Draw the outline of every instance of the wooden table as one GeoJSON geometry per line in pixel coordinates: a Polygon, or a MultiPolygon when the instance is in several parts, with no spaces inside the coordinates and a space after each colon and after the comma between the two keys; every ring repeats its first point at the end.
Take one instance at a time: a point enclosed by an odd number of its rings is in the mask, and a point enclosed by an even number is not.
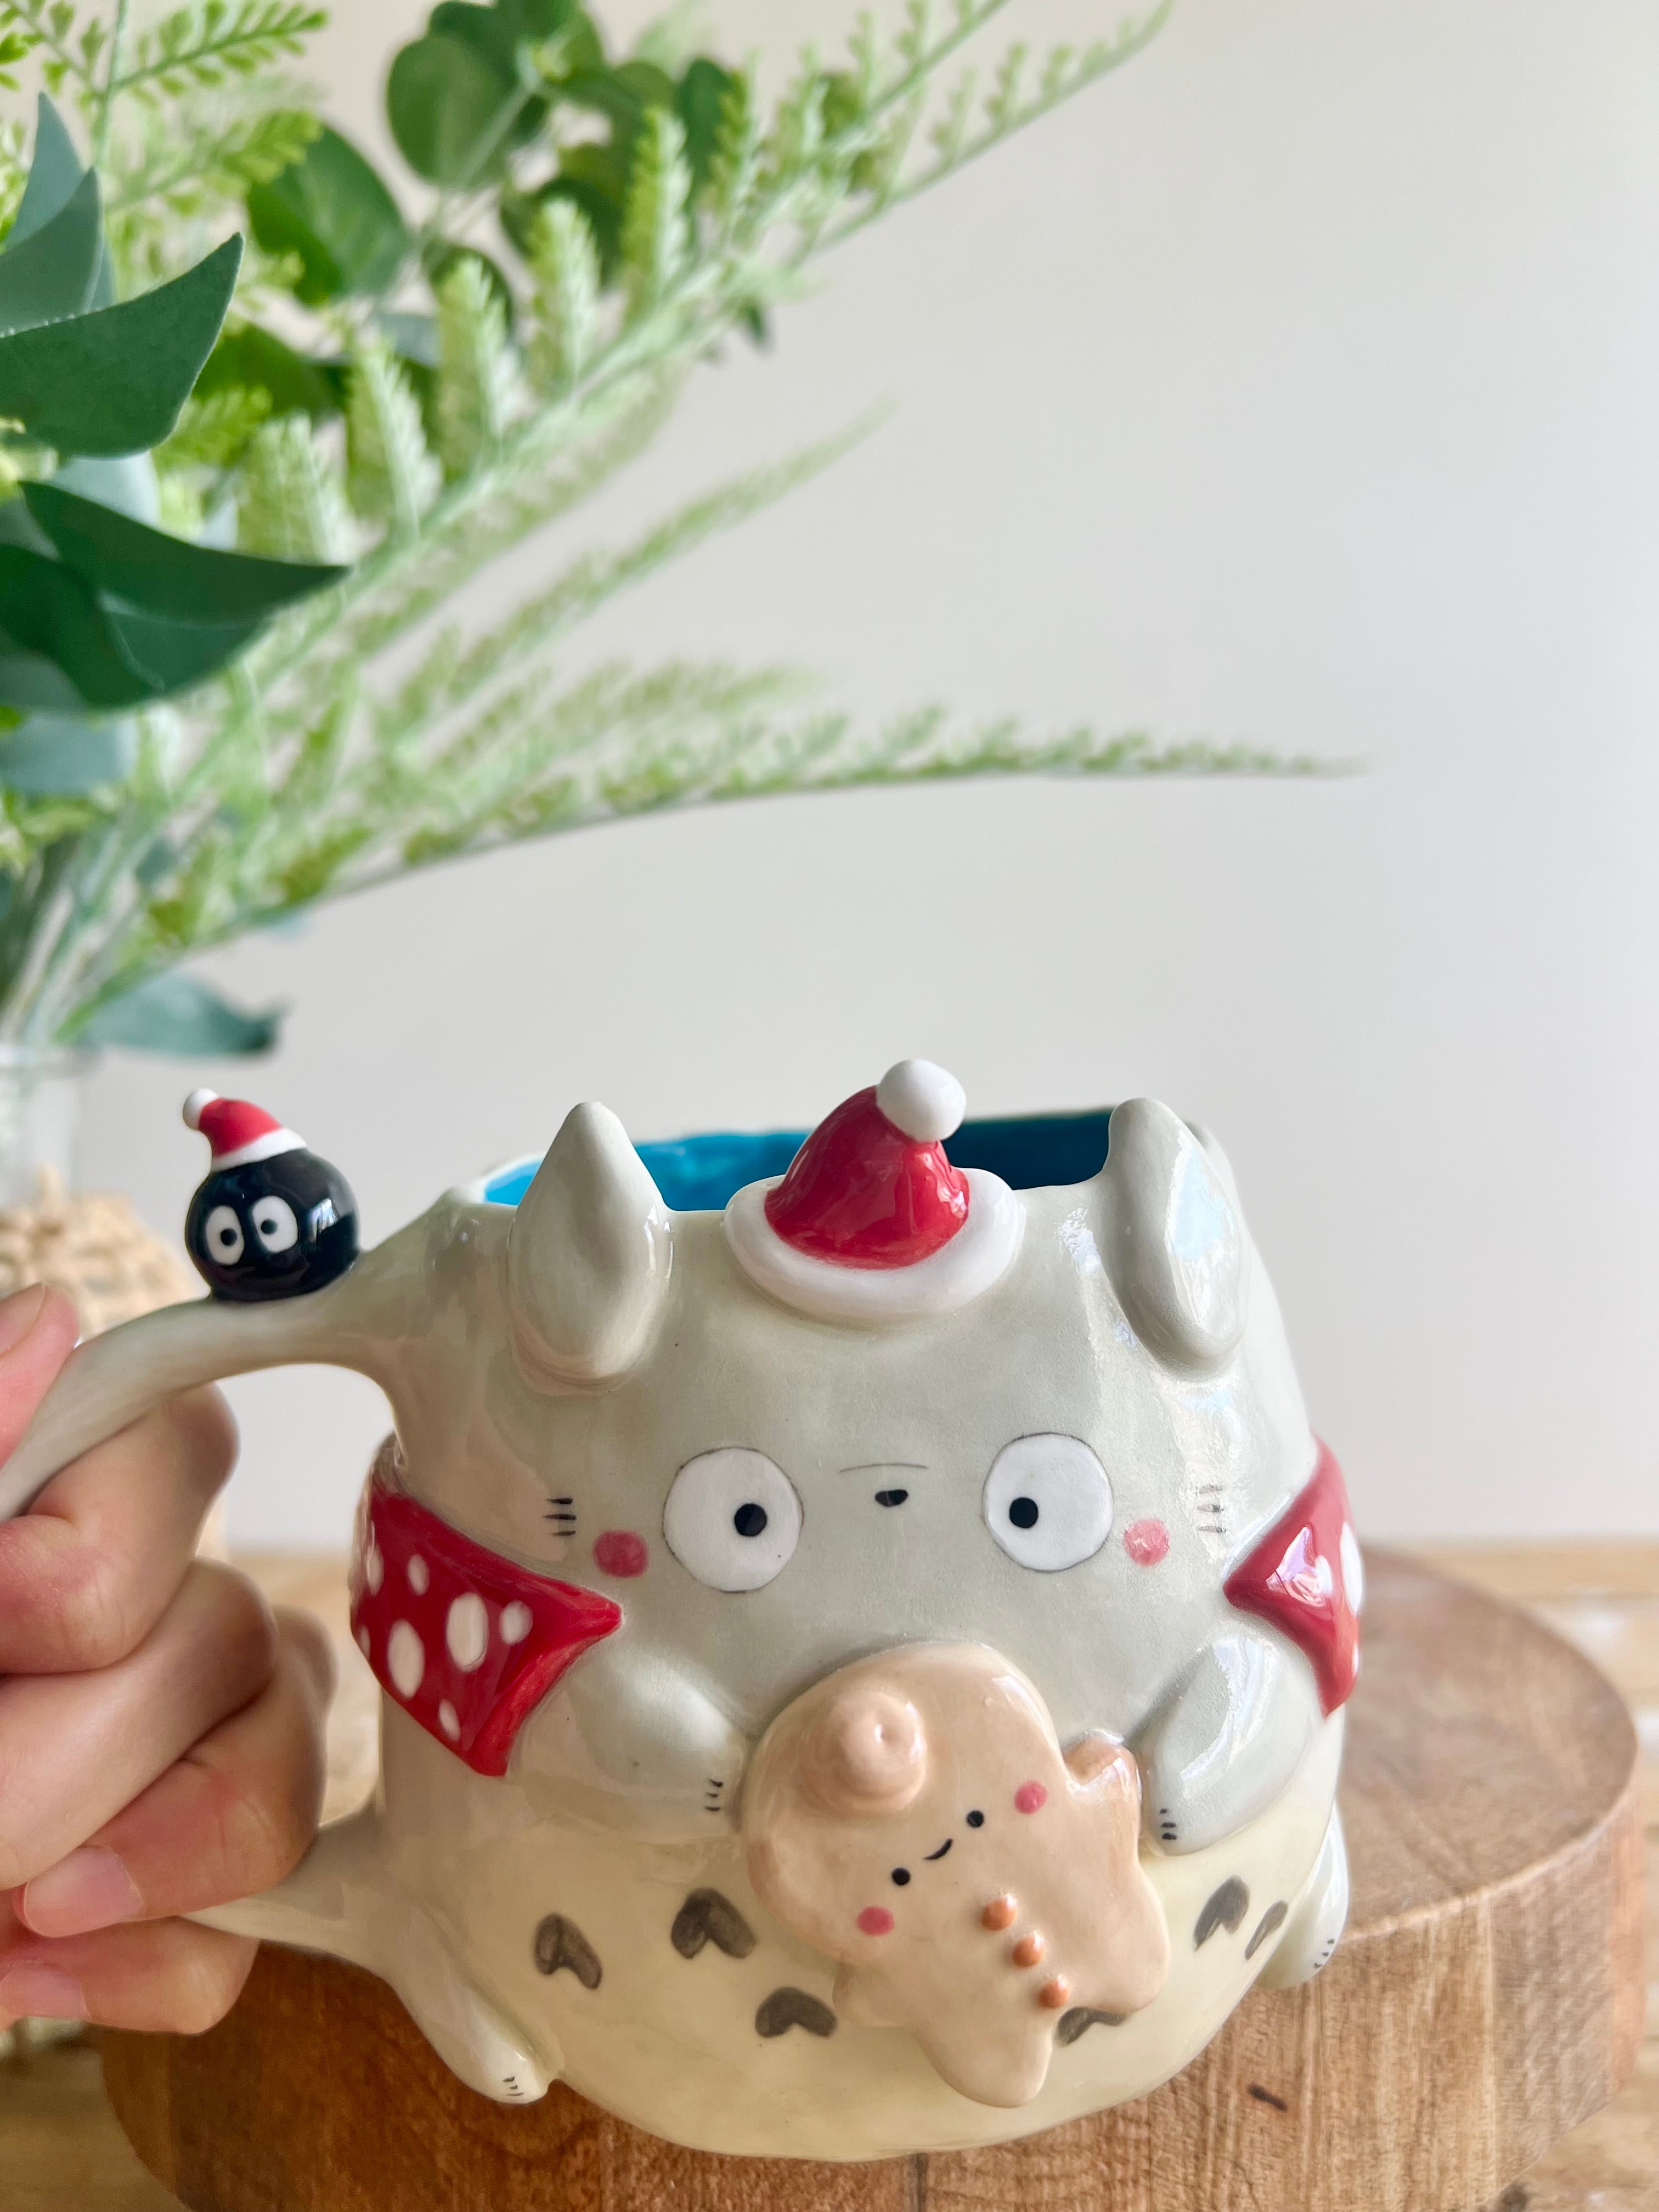
{"type": "MultiPolygon", "coordinates": [[[[1636,1712],[1644,1753],[1650,1934],[1650,1976],[1659,1977],[1659,1542],[1547,1547],[1441,1547],[1428,1554],[1438,1566],[1529,1607],[1589,1655],[1620,1689],[1636,1712]]],[[[6,2212],[176,2212],[175,2201],[143,2171],[105,2102],[96,2053],[78,2041],[20,2051],[0,2069],[0,2207],[6,2212]]],[[[1502,2200],[1502,2212],[1659,2212],[1659,1982],[1650,1979],[1647,2039],[1637,2078],[1608,2107],[1568,2137],[1502,2200]]],[[[346,1634],[338,1564],[331,1560],[265,1559],[247,1563],[276,1600],[313,1604],[328,1620],[342,1649],[342,1692],[331,1721],[330,1813],[346,1808],[360,1796],[374,1754],[374,1685],[346,1634]]]]}

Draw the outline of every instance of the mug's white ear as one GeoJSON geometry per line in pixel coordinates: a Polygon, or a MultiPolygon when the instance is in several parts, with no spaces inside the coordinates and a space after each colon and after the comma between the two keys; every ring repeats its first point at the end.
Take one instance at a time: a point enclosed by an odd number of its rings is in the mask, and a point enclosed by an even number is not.
{"type": "Polygon", "coordinates": [[[528,1370],[576,1383],[607,1381],[623,1374],[647,1348],[665,1293],[672,1257],[670,1223],[660,1194],[617,1117],[601,1105],[584,1103],[569,1113],[519,1206],[507,1243],[508,1289],[516,1346],[528,1370]]]}
{"type": "Polygon", "coordinates": [[[1168,1109],[1155,1100],[1141,1098],[1120,1104],[1111,1115],[1108,1158],[1097,1178],[1103,1254],[1114,1288],[1136,1334],[1164,1364],[1203,1371],[1218,1366],[1232,1353],[1243,1335],[1248,1311],[1248,1247],[1224,1160],[1212,1161],[1196,1135],[1168,1109]]]}

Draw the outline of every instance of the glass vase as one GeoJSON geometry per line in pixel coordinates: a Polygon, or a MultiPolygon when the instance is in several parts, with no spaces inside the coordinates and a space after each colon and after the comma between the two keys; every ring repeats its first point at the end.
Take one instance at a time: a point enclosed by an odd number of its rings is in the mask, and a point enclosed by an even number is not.
{"type": "Polygon", "coordinates": [[[40,1048],[0,1044],[0,1212],[36,1206],[43,1196],[55,1196],[76,1188],[82,1107],[85,1079],[95,1057],[89,1050],[64,1046],[40,1048]]]}

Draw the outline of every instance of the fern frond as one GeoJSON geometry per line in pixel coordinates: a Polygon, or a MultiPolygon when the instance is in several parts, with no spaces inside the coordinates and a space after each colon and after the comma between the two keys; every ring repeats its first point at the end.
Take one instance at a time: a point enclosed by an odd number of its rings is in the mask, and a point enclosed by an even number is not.
{"type": "Polygon", "coordinates": [[[351,362],[347,407],[349,492],[353,505],[369,520],[385,522],[395,537],[412,538],[441,487],[441,473],[427,445],[420,410],[406,374],[382,341],[371,337],[360,342],[351,362]]]}
{"type": "Polygon", "coordinates": [[[307,416],[295,412],[264,425],[251,440],[243,465],[238,508],[238,544],[241,550],[287,560],[322,562],[349,562],[356,550],[356,533],[338,479],[307,416]]]}
{"type": "Polygon", "coordinates": [[[179,94],[195,87],[216,87],[234,77],[248,77],[301,52],[306,39],[325,27],[325,11],[294,0],[191,0],[138,34],[132,43],[131,62],[116,74],[110,89],[116,96],[133,92],[179,94]]]}
{"type": "Polygon", "coordinates": [[[1024,42],[1014,42],[1006,49],[999,65],[993,90],[986,103],[987,125],[1000,136],[1012,129],[1020,107],[1020,93],[1029,49],[1024,42]]]}
{"type": "Polygon", "coordinates": [[[437,289],[438,374],[436,433],[439,454],[446,474],[453,479],[465,475],[483,458],[496,454],[523,395],[517,361],[508,337],[504,311],[482,263],[472,254],[459,255],[437,289]]]}
{"type": "Polygon", "coordinates": [[[0,88],[14,92],[21,89],[21,82],[16,70],[35,50],[38,42],[30,33],[13,27],[0,32],[0,88]]]}
{"type": "Polygon", "coordinates": [[[678,390],[678,380],[659,374],[617,389],[611,409],[589,411],[587,437],[577,446],[501,471],[490,496],[453,525],[429,524],[422,538],[421,560],[366,593],[330,644],[339,655],[358,660],[385,651],[415,630],[424,619],[485,568],[592,494],[647,447],[668,417],[678,390]]]}
{"type": "Polygon", "coordinates": [[[709,181],[713,203],[721,234],[727,238],[740,234],[760,179],[765,135],[764,121],[756,89],[752,66],[735,75],[722,96],[719,125],[710,161],[709,181]]]}
{"type": "Polygon", "coordinates": [[[804,54],[795,79],[778,106],[769,148],[769,166],[773,177],[781,183],[802,177],[815,169],[825,138],[824,116],[829,82],[811,51],[804,54]]]}
{"type": "Polygon", "coordinates": [[[977,84],[976,72],[964,71],[951,91],[945,107],[932,134],[933,143],[942,161],[953,167],[960,160],[969,126],[977,84]]]}
{"type": "Polygon", "coordinates": [[[205,198],[236,198],[249,186],[270,180],[301,157],[322,130],[319,118],[301,108],[276,108],[228,118],[211,118],[175,106],[164,114],[151,110],[152,124],[132,161],[117,165],[105,209],[115,217],[152,200],[163,200],[173,214],[188,216],[198,211],[205,198]]]}
{"type": "Polygon", "coordinates": [[[96,21],[82,26],[73,0],[0,0],[0,31],[15,35],[21,49],[16,58],[21,60],[30,52],[44,53],[42,72],[49,90],[57,94],[70,79],[90,89],[93,68],[103,42],[103,26],[96,21]]]}
{"type": "MultiPolygon", "coordinates": [[[[1051,52],[1036,87],[1028,95],[1023,89],[1027,49],[1018,43],[1008,48],[1000,64],[977,130],[970,125],[971,88],[957,85],[932,133],[935,158],[911,174],[903,172],[911,133],[899,122],[890,122],[882,187],[826,234],[823,244],[834,244],[861,229],[888,208],[930,189],[1139,53],[1166,21],[1174,0],[1158,0],[1144,17],[1127,20],[1114,38],[1096,44],[1079,55],[1064,46],[1051,52]]],[[[898,46],[902,72],[872,100],[872,114],[890,108],[897,118],[917,112],[920,89],[955,48],[997,14],[1006,0],[959,0],[955,27],[931,45],[927,44],[925,0],[914,0],[910,22],[898,46]]]]}
{"type": "Polygon", "coordinates": [[[9,231],[27,184],[28,167],[26,132],[19,118],[0,118],[0,239],[9,231]]]}
{"type": "Polygon", "coordinates": [[[386,727],[404,732],[418,723],[432,726],[495,684],[532,655],[544,651],[600,606],[708,539],[747,520],[830,467],[873,428],[879,417],[872,416],[774,466],[746,473],[715,489],[662,520],[630,545],[611,553],[583,556],[549,588],[522,603],[506,621],[477,638],[466,650],[458,654],[453,635],[442,637],[406,681],[383,714],[386,727]]]}
{"type": "Polygon", "coordinates": [[[584,370],[598,339],[601,262],[590,224],[574,202],[557,198],[540,210],[531,241],[530,265],[535,286],[531,307],[536,330],[530,353],[531,373],[537,386],[554,393],[568,388],[584,370]]]}
{"type": "Polygon", "coordinates": [[[161,474],[191,468],[223,469],[235,463],[270,410],[270,394],[263,390],[230,387],[205,397],[187,399],[174,432],[154,453],[155,465],[161,474]]]}
{"type": "Polygon", "coordinates": [[[687,210],[690,194],[690,174],[684,157],[685,135],[678,118],[665,108],[650,109],[635,153],[623,222],[622,255],[628,278],[632,313],[636,316],[657,304],[681,273],[690,254],[687,210]]]}
{"type": "Polygon", "coordinates": [[[922,64],[927,54],[931,39],[933,15],[932,0],[906,0],[903,25],[895,40],[895,50],[900,64],[906,70],[913,70],[922,64]]]}

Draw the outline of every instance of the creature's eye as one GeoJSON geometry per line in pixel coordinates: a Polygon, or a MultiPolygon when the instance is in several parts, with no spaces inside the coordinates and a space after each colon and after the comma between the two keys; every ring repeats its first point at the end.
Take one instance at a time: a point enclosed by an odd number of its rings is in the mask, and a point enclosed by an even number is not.
{"type": "Polygon", "coordinates": [[[982,1509],[988,1528],[1001,1548],[1024,1567],[1047,1572],[1065,1570],[1094,1555],[1104,1543],[1113,1520],[1113,1498],[1109,1480],[1094,1452],[1077,1437],[1046,1432],[1021,1437],[1005,1447],[994,1462],[983,1489],[982,1509]]]}
{"type": "Polygon", "coordinates": [[[267,1254],[276,1255],[292,1249],[298,1242],[299,1230],[295,1212],[286,1199],[270,1194],[257,1200],[252,1210],[252,1222],[260,1244],[267,1254]]]}
{"type": "Polygon", "coordinates": [[[225,1266],[233,1265],[242,1258],[245,1244],[243,1231],[238,1214],[232,1206],[222,1204],[213,1208],[207,1217],[203,1231],[205,1249],[210,1260],[216,1264],[225,1266]]]}
{"type": "Polygon", "coordinates": [[[779,1573],[795,1551],[803,1520],[800,1501],[787,1477],[771,1460],[753,1449],[724,1448],[696,1456],[678,1470],[664,1510],[664,1534],[671,1553],[701,1582],[720,1591],[740,1592],[762,1588],[779,1573]]]}

